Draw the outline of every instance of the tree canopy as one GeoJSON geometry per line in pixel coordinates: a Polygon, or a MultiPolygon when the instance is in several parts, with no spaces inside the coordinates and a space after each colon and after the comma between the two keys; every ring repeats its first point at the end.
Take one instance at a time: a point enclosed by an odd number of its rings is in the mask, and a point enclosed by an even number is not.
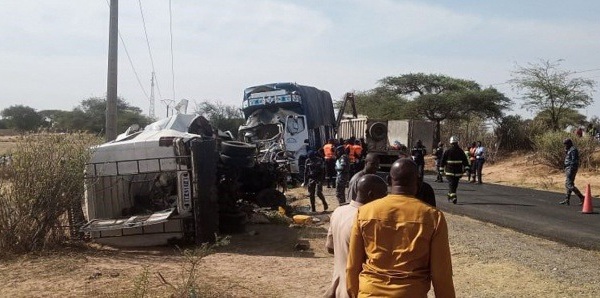
{"type": "Polygon", "coordinates": [[[384,90],[395,95],[407,96],[412,99],[404,107],[403,115],[411,119],[426,119],[436,123],[436,130],[434,142],[440,141],[441,122],[447,120],[469,119],[471,117],[492,118],[496,119],[503,116],[503,110],[507,109],[511,101],[504,95],[493,88],[482,89],[475,81],[455,78],[439,74],[431,74],[418,73],[414,74],[407,74],[395,77],[387,77],[380,80],[379,90],[384,90]]]}
{"type": "Polygon", "coordinates": [[[560,69],[561,60],[553,62],[546,60],[542,60],[538,63],[530,63],[526,66],[518,66],[512,75],[511,84],[518,90],[523,93],[523,107],[529,110],[537,112],[545,111],[548,115],[550,128],[556,131],[561,129],[561,120],[567,116],[571,110],[584,108],[590,105],[593,101],[591,94],[595,85],[595,81],[579,77],[572,77],[576,72],[560,69]]]}
{"type": "Polygon", "coordinates": [[[236,137],[239,128],[245,121],[242,111],[239,107],[227,105],[220,102],[203,101],[195,104],[195,112],[206,117],[213,126],[223,131],[229,131],[236,137]]]}
{"type": "Polygon", "coordinates": [[[34,130],[38,128],[42,125],[43,121],[42,116],[37,113],[36,110],[30,107],[21,105],[15,105],[10,107],[3,110],[1,114],[5,121],[7,127],[15,129],[19,131],[29,131],[34,130]]]}

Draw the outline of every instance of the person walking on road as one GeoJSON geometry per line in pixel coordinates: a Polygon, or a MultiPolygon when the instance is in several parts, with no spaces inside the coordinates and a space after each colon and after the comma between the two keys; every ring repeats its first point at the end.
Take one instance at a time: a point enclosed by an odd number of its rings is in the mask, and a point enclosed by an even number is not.
{"type": "Polygon", "coordinates": [[[579,164],[579,154],[578,149],[574,146],[573,142],[569,137],[563,141],[565,148],[566,153],[564,163],[565,176],[566,198],[562,201],[558,203],[564,205],[569,205],[570,201],[571,193],[573,192],[579,197],[580,201],[580,205],[582,205],[584,200],[584,196],[574,184],[575,178],[578,170],[579,164]]]}
{"type": "Polygon", "coordinates": [[[455,292],[452,274],[452,266],[448,235],[448,228],[443,212],[415,198],[419,183],[417,166],[411,159],[403,158],[395,161],[390,169],[391,194],[385,197],[374,201],[359,208],[350,236],[346,276],[348,294],[352,297],[426,297],[432,284],[436,297],[455,297],[455,292]]]}
{"type": "Polygon", "coordinates": [[[315,151],[309,151],[307,160],[305,164],[304,183],[301,185],[303,186],[307,185],[309,194],[311,209],[312,212],[316,212],[315,199],[315,194],[319,197],[323,205],[324,211],[328,210],[328,205],[323,193],[322,186],[322,182],[324,175],[324,163],[321,157],[319,157],[315,151]]]}
{"type": "Polygon", "coordinates": [[[357,182],[357,194],[349,204],[345,204],[335,209],[331,216],[326,242],[326,247],[329,253],[334,255],[334,263],[332,284],[326,293],[324,297],[335,297],[340,298],[349,297],[346,285],[346,268],[351,230],[359,207],[370,202],[383,197],[387,195],[387,183],[379,176],[372,174],[365,174],[360,177],[357,182]]]}
{"type": "Polygon", "coordinates": [[[437,176],[435,182],[443,182],[443,168],[441,165],[444,150],[444,146],[443,142],[439,142],[437,148],[435,149],[433,157],[435,161],[435,165],[437,173],[437,176]]]}
{"type": "Polygon", "coordinates": [[[481,141],[477,141],[476,146],[475,153],[474,151],[475,159],[473,180],[477,180],[477,184],[482,184],[482,169],[485,162],[486,154],[486,150],[484,146],[482,145],[481,141]]]}
{"type": "Polygon", "coordinates": [[[442,159],[442,167],[444,167],[445,175],[448,181],[449,185],[449,191],[447,197],[448,201],[452,202],[453,204],[457,204],[457,194],[456,194],[459,182],[460,179],[465,171],[469,170],[469,163],[465,154],[458,144],[458,138],[453,135],[450,139],[450,147],[444,153],[442,159]]]}

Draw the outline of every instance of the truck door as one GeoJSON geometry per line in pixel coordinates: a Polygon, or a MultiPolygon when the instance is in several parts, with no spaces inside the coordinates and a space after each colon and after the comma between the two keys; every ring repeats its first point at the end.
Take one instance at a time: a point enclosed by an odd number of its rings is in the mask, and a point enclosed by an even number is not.
{"type": "Polygon", "coordinates": [[[299,170],[298,165],[298,161],[302,155],[306,155],[306,147],[304,141],[309,138],[308,131],[306,125],[306,121],[305,116],[297,115],[291,115],[286,118],[283,138],[286,151],[293,155],[294,159],[290,164],[290,171],[293,173],[298,173],[299,170]]]}

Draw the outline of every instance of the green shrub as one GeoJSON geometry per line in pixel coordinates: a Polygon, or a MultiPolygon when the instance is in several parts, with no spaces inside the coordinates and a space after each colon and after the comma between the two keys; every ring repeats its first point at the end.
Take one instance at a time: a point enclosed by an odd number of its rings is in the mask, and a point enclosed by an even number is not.
{"type": "Polygon", "coordinates": [[[68,225],[66,213],[75,206],[80,209],[84,191],[84,166],[90,155],[90,146],[101,142],[95,136],[84,134],[54,134],[42,133],[25,135],[19,138],[12,154],[12,163],[4,168],[4,173],[8,178],[0,180],[0,254],[19,253],[40,250],[53,245],[58,244],[67,239],[64,227],[68,225]]]}
{"type": "Polygon", "coordinates": [[[575,146],[579,150],[580,168],[585,169],[590,169],[596,166],[597,162],[593,157],[594,152],[598,146],[598,142],[592,138],[586,137],[580,138],[576,137],[569,133],[558,131],[560,132],[554,132],[550,131],[541,135],[536,136],[533,141],[536,152],[536,156],[538,161],[543,164],[558,169],[563,169],[564,166],[565,152],[563,140],[567,138],[571,138],[575,146]]]}

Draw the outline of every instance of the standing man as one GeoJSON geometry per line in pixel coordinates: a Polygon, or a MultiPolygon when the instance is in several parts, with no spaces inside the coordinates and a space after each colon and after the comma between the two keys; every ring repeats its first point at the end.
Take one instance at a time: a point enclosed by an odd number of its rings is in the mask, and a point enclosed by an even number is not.
{"type": "Polygon", "coordinates": [[[467,155],[469,162],[469,170],[466,171],[467,175],[467,181],[471,183],[475,183],[476,181],[476,163],[477,161],[475,156],[475,152],[477,148],[477,146],[476,142],[474,142],[464,151],[467,155]],[[471,181],[471,175],[473,179],[471,181]]]}
{"type": "Polygon", "coordinates": [[[477,141],[475,153],[474,152],[476,162],[475,163],[475,171],[474,180],[477,180],[479,184],[482,184],[482,169],[485,162],[485,158],[486,152],[484,145],[483,147],[481,141],[477,141]]]}
{"type": "Polygon", "coordinates": [[[575,178],[578,170],[579,164],[579,156],[578,149],[573,145],[573,141],[569,138],[568,138],[563,141],[565,148],[566,154],[564,162],[565,178],[566,196],[565,200],[562,201],[558,204],[566,205],[570,205],[570,198],[572,191],[579,197],[580,201],[580,205],[582,205],[584,200],[584,196],[574,184],[575,178]]]}
{"type": "Polygon", "coordinates": [[[459,181],[465,171],[469,170],[469,164],[466,156],[464,152],[458,144],[458,138],[453,135],[450,139],[450,147],[444,153],[442,159],[442,167],[444,167],[445,175],[448,181],[449,185],[449,191],[447,196],[448,200],[454,204],[458,203],[457,202],[457,197],[456,193],[459,181]]]}
{"type": "Polygon", "coordinates": [[[436,166],[437,176],[435,182],[443,182],[443,168],[441,165],[444,149],[444,144],[441,142],[439,142],[437,147],[434,152],[435,168],[436,166]]]}
{"type": "Polygon", "coordinates": [[[368,153],[365,159],[365,164],[364,169],[358,172],[352,176],[349,183],[348,194],[346,198],[346,202],[350,202],[356,199],[357,194],[358,190],[358,183],[361,177],[367,174],[375,174],[379,168],[379,162],[380,164],[379,156],[375,153],[368,153]]]}
{"type": "Polygon", "coordinates": [[[426,154],[426,149],[423,145],[421,140],[417,140],[416,145],[412,148],[411,153],[412,158],[415,162],[417,164],[419,177],[420,181],[423,181],[424,175],[424,170],[425,162],[424,157],[426,154]]]}
{"type": "Polygon", "coordinates": [[[320,199],[323,205],[324,211],[328,210],[328,205],[322,191],[322,181],[324,173],[324,163],[322,159],[318,156],[316,152],[311,150],[308,154],[308,157],[305,164],[304,181],[302,186],[307,185],[308,187],[311,209],[312,212],[316,212],[315,199],[315,193],[320,199]]]}
{"type": "Polygon", "coordinates": [[[325,163],[325,179],[327,184],[327,188],[335,187],[335,173],[336,175],[335,167],[335,163],[336,159],[335,154],[335,144],[334,146],[335,140],[333,139],[329,139],[328,143],[323,146],[324,155],[325,163]]]}
{"type": "Polygon", "coordinates": [[[334,254],[334,261],[333,278],[331,286],[325,296],[328,297],[349,297],[346,285],[346,268],[351,230],[359,207],[372,201],[383,197],[387,195],[387,184],[383,179],[376,175],[370,174],[366,174],[357,181],[358,195],[348,204],[343,205],[335,209],[331,216],[330,225],[327,236],[326,247],[329,253],[334,254]]]}
{"type": "Polygon", "coordinates": [[[351,232],[347,269],[347,288],[351,297],[426,297],[432,283],[436,297],[455,297],[447,224],[442,212],[416,198],[419,181],[417,167],[412,160],[405,158],[394,162],[390,171],[390,175],[392,183],[390,195],[374,201],[359,208],[355,222],[351,232]]]}
{"type": "Polygon", "coordinates": [[[349,146],[340,148],[339,147],[338,154],[339,156],[336,162],[335,167],[336,172],[337,170],[336,185],[336,197],[340,205],[346,202],[345,195],[345,189],[349,179],[350,173],[350,163],[348,155],[350,150],[349,146]]]}

